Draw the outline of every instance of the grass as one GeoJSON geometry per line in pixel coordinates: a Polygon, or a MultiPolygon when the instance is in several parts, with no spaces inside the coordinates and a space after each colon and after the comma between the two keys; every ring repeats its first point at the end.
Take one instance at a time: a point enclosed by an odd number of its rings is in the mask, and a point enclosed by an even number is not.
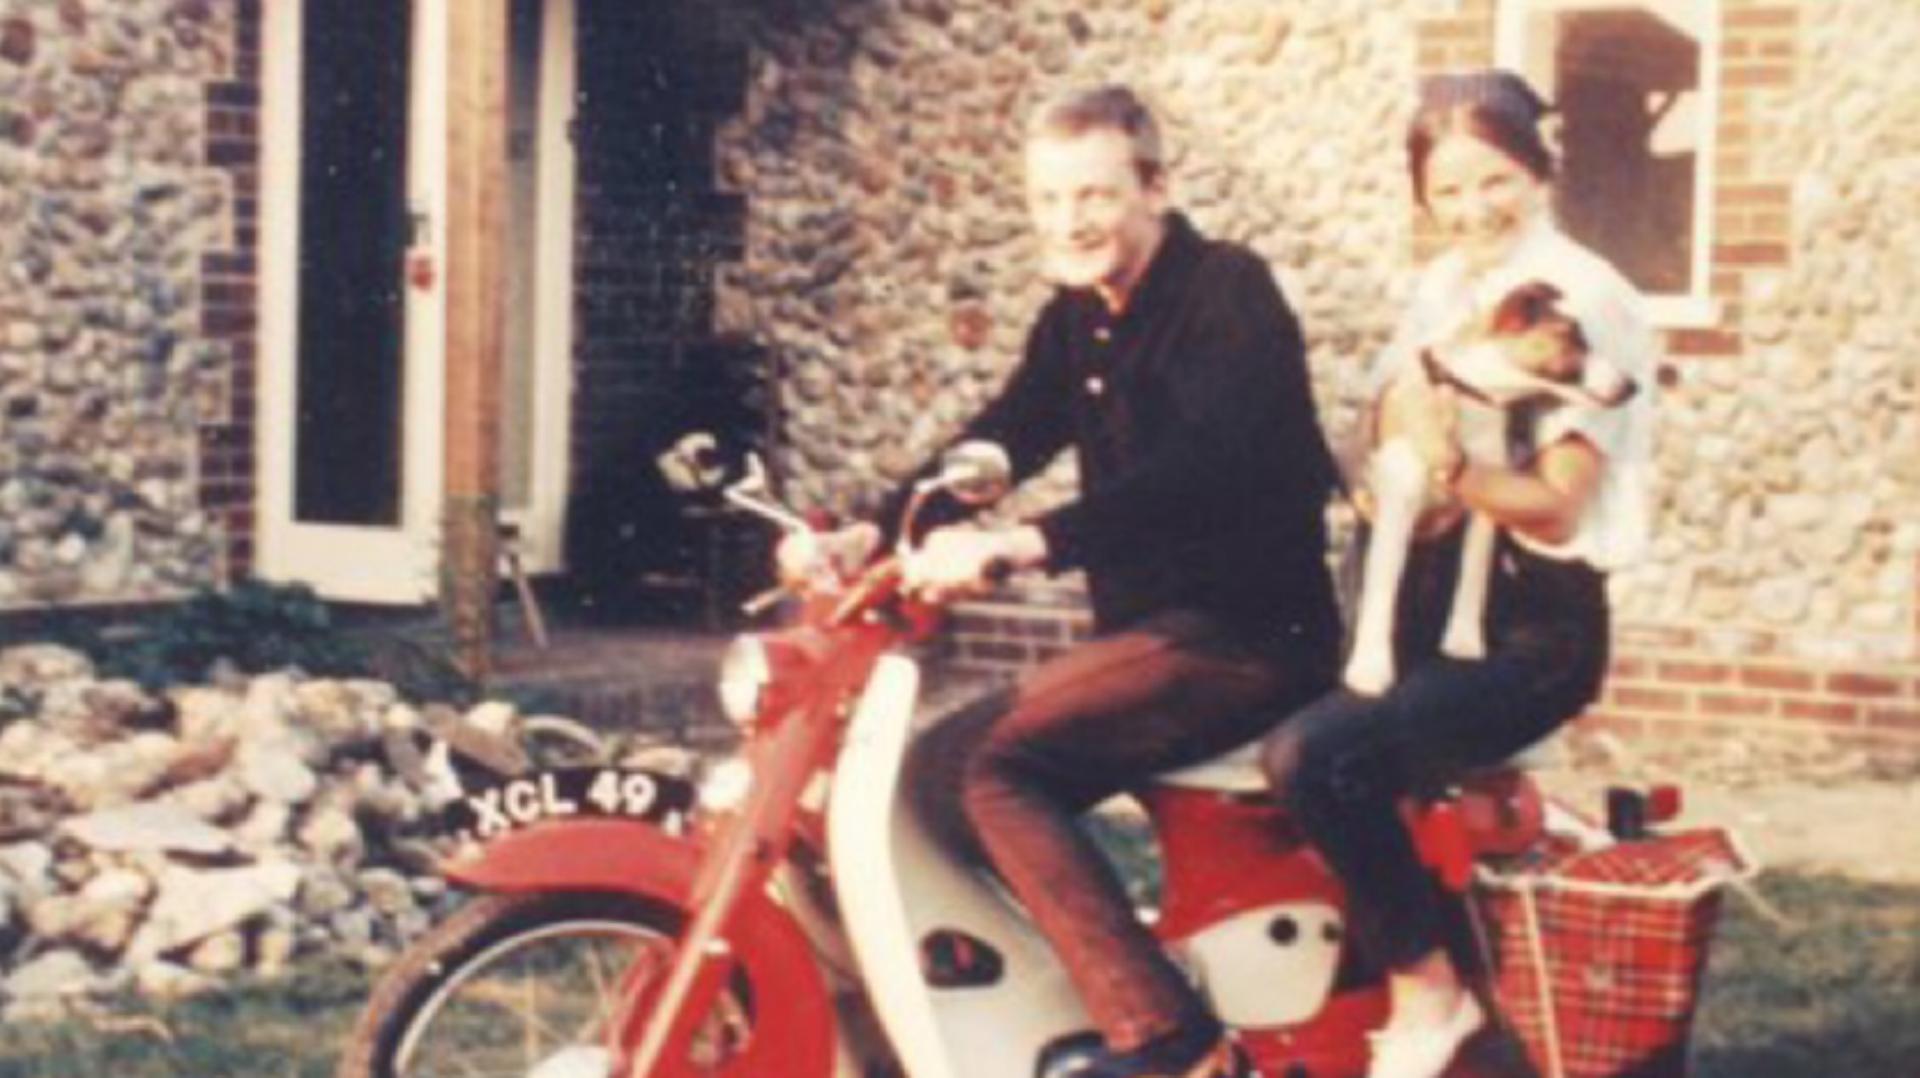
{"type": "MultiPolygon", "coordinates": [[[[1760,880],[1761,891],[1795,926],[1779,928],[1737,897],[1729,899],[1708,976],[1708,988],[1696,1031],[1694,1078],[1913,1078],[1920,1073],[1920,888],[1866,884],[1839,877],[1772,873],[1760,880]]],[[[185,1078],[283,1078],[327,1075],[369,987],[366,975],[342,966],[318,965],[277,981],[245,983],[226,993],[167,1007],[128,999],[114,1006],[115,1020],[0,1025],[0,1078],[185,1078]]]]}
{"type": "Polygon", "coordinates": [[[1733,896],[1711,959],[1707,991],[1695,1034],[1695,1078],[1909,1078],[1920,1075],[1920,888],[1864,884],[1839,877],[1771,873],[1760,878],[1761,893],[1795,923],[1791,928],[1776,927],[1733,896]]]}
{"type": "Polygon", "coordinates": [[[0,1026],[0,1078],[296,1078],[318,1078],[332,1074],[338,1052],[370,989],[369,975],[341,964],[317,963],[278,980],[243,983],[228,991],[166,1006],[130,999],[111,1005],[110,1016],[50,1023],[12,1023],[0,1026]]]}

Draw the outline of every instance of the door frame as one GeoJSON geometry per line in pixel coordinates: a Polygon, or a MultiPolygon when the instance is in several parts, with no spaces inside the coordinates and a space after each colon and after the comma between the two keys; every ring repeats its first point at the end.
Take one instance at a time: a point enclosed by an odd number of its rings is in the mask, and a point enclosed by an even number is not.
{"type": "MultiPolygon", "coordinates": [[[[307,583],[327,599],[411,605],[433,600],[439,589],[444,482],[446,319],[445,285],[448,143],[448,0],[414,0],[408,147],[408,203],[418,225],[407,259],[429,266],[432,280],[424,286],[402,281],[403,267],[394,268],[405,294],[401,513],[397,526],[317,524],[294,519],[294,497],[300,231],[304,0],[266,0],[262,12],[259,322],[258,506],[255,525],[255,572],[264,579],[307,583]]],[[[536,365],[531,505],[509,517],[519,526],[523,561],[536,572],[561,569],[569,468],[575,164],[570,132],[574,94],[575,0],[544,0],[535,309],[536,365]]]]}
{"type": "Polygon", "coordinates": [[[550,573],[564,569],[564,520],[570,491],[574,305],[574,229],[577,188],[577,162],[573,137],[577,80],[576,0],[541,0],[542,13],[535,227],[533,337],[535,353],[530,505],[504,513],[519,528],[521,555],[529,572],[550,573]]]}

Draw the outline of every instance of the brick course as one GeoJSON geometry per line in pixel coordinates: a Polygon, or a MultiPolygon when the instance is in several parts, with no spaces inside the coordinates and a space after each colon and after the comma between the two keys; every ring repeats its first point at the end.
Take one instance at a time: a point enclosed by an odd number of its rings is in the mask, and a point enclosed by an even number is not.
{"type": "Polygon", "coordinates": [[[252,567],[254,514],[258,491],[255,461],[257,358],[257,272],[261,38],[260,10],[255,0],[238,3],[233,42],[234,64],[229,78],[206,83],[203,94],[204,161],[225,171],[229,179],[233,226],[230,249],[204,251],[199,255],[201,331],[229,346],[231,360],[224,399],[200,416],[199,502],[224,536],[224,577],[229,580],[246,577],[252,567]]]}

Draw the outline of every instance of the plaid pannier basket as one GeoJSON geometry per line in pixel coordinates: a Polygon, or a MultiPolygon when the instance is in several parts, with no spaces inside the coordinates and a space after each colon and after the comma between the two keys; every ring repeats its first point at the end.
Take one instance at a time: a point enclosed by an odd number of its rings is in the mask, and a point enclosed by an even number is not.
{"type": "Polygon", "coordinates": [[[1756,866],[1728,832],[1712,829],[1659,836],[1582,851],[1568,842],[1518,870],[1479,866],[1474,893],[1475,922],[1501,1008],[1541,1078],[1682,1078],[1706,955],[1717,920],[1724,885],[1751,876],[1756,866]]]}

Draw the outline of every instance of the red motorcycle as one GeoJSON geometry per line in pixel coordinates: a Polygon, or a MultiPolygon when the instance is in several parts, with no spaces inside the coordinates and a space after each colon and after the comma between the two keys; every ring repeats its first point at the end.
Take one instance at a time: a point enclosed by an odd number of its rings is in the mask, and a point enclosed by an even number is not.
{"type": "MultiPolygon", "coordinates": [[[[377,986],[353,1035],[340,1075],[523,1075],[529,1078],[830,1078],[1054,1078],[1069,1074],[1098,1037],[1054,954],[999,883],[931,838],[900,788],[921,674],[903,648],[932,634],[939,612],[901,592],[897,558],[808,593],[788,628],[736,638],[720,665],[722,706],[744,731],[743,750],[694,786],[670,775],[605,767],[530,774],[466,794],[463,807],[478,849],[446,866],[447,877],[476,896],[401,957],[377,986]]],[[[1349,946],[1343,888],[1266,797],[1251,748],[1159,778],[1139,795],[1159,839],[1164,877],[1155,930],[1233,1034],[1245,1060],[1268,1078],[1357,1078],[1366,1072],[1366,1034],[1386,1019],[1384,985],[1349,946]]],[[[1408,812],[1433,870],[1459,889],[1483,855],[1524,851],[1540,837],[1544,802],[1523,774],[1504,770],[1408,812]]],[[[1005,490],[1004,454],[974,446],[952,456],[910,503],[907,523],[935,491],[978,502],[1005,490]]],[[[730,501],[792,528],[799,522],[770,498],[757,469],[725,492],[730,501]]],[[[1454,1075],[1516,1073],[1496,1047],[1492,1064],[1458,1064],[1454,1075]]]]}

